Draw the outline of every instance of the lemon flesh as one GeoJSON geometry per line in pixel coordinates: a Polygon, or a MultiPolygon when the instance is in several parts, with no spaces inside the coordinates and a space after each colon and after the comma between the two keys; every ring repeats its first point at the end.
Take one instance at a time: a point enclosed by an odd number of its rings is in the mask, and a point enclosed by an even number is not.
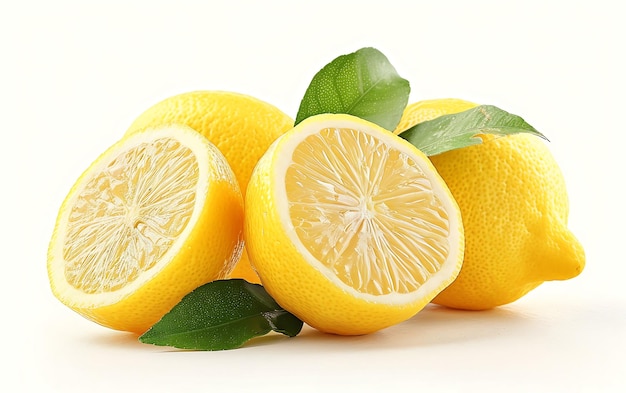
{"type": "Polygon", "coordinates": [[[289,202],[289,215],[299,241],[307,250],[334,277],[360,293],[377,296],[398,293],[406,294],[416,290],[441,268],[450,249],[448,237],[450,232],[448,215],[433,193],[431,183],[415,160],[371,135],[348,128],[328,128],[306,138],[293,152],[293,160],[285,175],[286,196],[289,202]],[[421,263],[414,263],[416,255],[421,263]]]}
{"type": "Polygon", "coordinates": [[[198,164],[191,150],[174,139],[162,138],[146,143],[141,143],[125,151],[104,166],[77,193],[68,217],[66,229],[66,241],[63,246],[62,257],[66,261],[65,276],[68,283],[77,289],[90,294],[113,292],[127,285],[143,273],[149,271],[164,257],[187,226],[194,210],[199,172],[198,164]],[[159,184],[143,181],[151,171],[161,171],[159,184]]]}
{"type": "Polygon", "coordinates": [[[48,270],[53,292],[64,304],[90,319],[115,329],[142,332],[154,323],[187,293],[204,283],[224,276],[232,269],[242,249],[242,225],[243,213],[242,198],[233,174],[220,151],[203,137],[187,127],[171,126],[122,139],[97,159],[75,184],[61,207],[49,249],[48,270]]]}
{"type": "Polygon", "coordinates": [[[463,229],[458,209],[445,184],[423,154],[400,138],[369,122],[347,115],[320,115],[305,120],[274,143],[258,164],[248,187],[245,232],[250,257],[266,289],[284,307],[317,329],[340,334],[360,334],[372,332],[402,321],[415,314],[457,276],[463,254],[463,229]]]}

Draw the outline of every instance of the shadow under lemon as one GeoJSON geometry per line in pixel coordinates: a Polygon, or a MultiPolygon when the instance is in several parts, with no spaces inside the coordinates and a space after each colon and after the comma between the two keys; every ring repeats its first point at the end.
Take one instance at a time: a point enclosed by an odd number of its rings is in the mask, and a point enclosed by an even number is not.
{"type": "MultiPolygon", "coordinates": [[[[301,348],[310,347],[318,351],[342,351],[346,349],[343,344],[349,345],[352,350],[356,348],[364,350],[373,349],[378,350],[458,344],[491,339],[495,336],[516,336],[534,334],[543,327],[543,323],[540,318],[516,306],[504,306],[492,309],[480,311],[459,310],[433,304],[429,305],[409,320],[375,333],[359,336],[344,336],[322,333],[305,325],[300,335],[293,339],[301,348]]],[[[249,344],[254,345],[252,340],[249,344]]]]}

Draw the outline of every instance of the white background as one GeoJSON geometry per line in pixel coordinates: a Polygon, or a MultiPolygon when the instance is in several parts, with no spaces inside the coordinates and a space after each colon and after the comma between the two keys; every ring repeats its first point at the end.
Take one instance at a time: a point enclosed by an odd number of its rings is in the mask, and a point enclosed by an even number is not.
{"type": "Polygon", "coordinates": [[[625,27],[619,1],[468,1],[324,1],[306,2],[252,1],[130,1],[88,2],[59,0],[0,4],[0,104],[2,131],[3,254],[0,281],[2,360],[0,391],[104,392],[311,391],[334,388],[357,392],[402,390],[421,391],[619,391],[625,388],[626,314],[624,239],[624,153],[625,27]],[[579,277],[565,282],[548,282],[513,304],[486,312],[462,312],[430,307],[407,322],[369,336],[347,338],[319,334],[308,327],[294,340],[275,335],[254,341],[242,349],[220,352],[185,352],[139,344],[135,337],[96,326],[61,305],[50,293],[46,272],[46,249],[59,206],[75,179],[99,153],[119,138],[137,115],[157,101],[178,93],[200,89],[236,91],[249,94],[274,104],[295,118],[299,102],[313,74],[334,57],[371,45],[384,52],[401,75],[412,83],[411,101],[443,97],[456,97],[497,106],[520,115],[549,137],[551,149],[565,174],[571,203],[570,227],[586,248],[588,266],[579,277]]]}

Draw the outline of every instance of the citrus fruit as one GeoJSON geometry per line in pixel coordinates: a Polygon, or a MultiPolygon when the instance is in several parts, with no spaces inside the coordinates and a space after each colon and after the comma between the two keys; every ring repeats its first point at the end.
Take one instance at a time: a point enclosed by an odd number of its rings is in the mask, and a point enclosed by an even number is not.
{"type": "Polygon", "coordinates": [[[258,163],[248,185],[244,229],[249,256],[267,291],[283,307],[311,326],[323,332],[350,335],[371,333],[410,318],[455,278],[460,268],[463,254],[463,230],[459,210],[447,187],[424,154],[406,141],[372,123],[349,115],[325,114],[307,118],[274,142],[258,163]]]}
{"type": "Polygon", "coordinates": [[[220,151],[200,134],[185,126],[168,126],[125,137],[112,146],[93,162],[72,187],[60,209],[48,251],[48,273],[53,294],[64,304],[85,317],[113,329],[142,333],[155,323],[187,294],[200,285],[225,276],[239,257],[242,248],[243,200],[233,173],[220,151]]]}
{"type": "MultiPolygon", "coordinates": [[[[245,94],[222,91],[196,91],[179,94],[165,99],[149,108],[134,121],[126,132],[132,134],[147,128],[167,124],[182,124],[191,127],[209,139],[223,153],[234,172],[243,195],[245,196],[247,185],[254,166],[273,141],[293,126],[293,120],[273,105],[245,94]]],[[[244,248],[241,259],[231,274],[231,277],[243,278],[256,284],[260,280],[251,267],[244,248]]]]}
{"type": "MultiPolygon", "coordinates": [[[[585,263],[584,251],[580,243],[567,227],[569,207],[565,181],[561,171],[545,142],[536,136],[525,134],[517,134],[497,138],[482,134],[483,143],[447,152],[430,157],[436,169],[447,183],[461,210],[466,238],[464,263],[458,278],[432,301],[436,303],[455,308],[476,310],[492,308],[515,301],[545,281],[569,279],[576,276],[583,270],[585,263]]],[[[426,105],[417,103],[407,107],[407,111],[419,112],[405,115],[426,121],[443,114],[451,114],[469,109],[467,100],[426,100],[431,109],[424,111],[426,105]]]]}

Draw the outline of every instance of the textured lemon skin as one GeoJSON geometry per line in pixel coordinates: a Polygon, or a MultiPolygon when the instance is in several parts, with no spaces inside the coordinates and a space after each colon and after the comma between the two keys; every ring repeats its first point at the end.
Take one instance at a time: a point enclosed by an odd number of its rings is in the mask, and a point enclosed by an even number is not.
{"type": "MultiPolygon", "coordinates": [[[[127,131],[127,135],[152,127],[172,123],[188,125],[209,139],[223,153],[234,172],[243,195],[245,196],[249,179],[256,163],[274,140],[293,126],[294,120],[271,104],[245,94],[223,91],[194,91],[170,97],[149,108],[134,121],[127,131]]],[[[243,278],[254,283],[260,283],[259,278],[253,270],[244,249],[241,259],[229,276],[235,278],[243,278]]]]}
{"type": "Polygon", "coordinates": [[[491,308],[515,301],[545,281],[570,279],[580,274],[586,264],[582,246],[567,227],[569,204],[563,175],[544,142],[534,135],[517,134],[500,138],[486,140],[483,144],[444,153],[431,157],[435,166],[447,183],[460,206],[466,232],[466,250],[464,266],[456,280],[433,301],[436,303],[456,308],[479,310],[491,308]]]}
{"type": "MultiPolygon", "coordinates": [[[[451,151],[430,157],[436,169],[446,182],[461,209],[466,239],[463,267],[457,279],[434,299],[434,303],[461,309],[477,310],[488,309],[515,301],[545,281],[570,279],[578,275],[584,269],[585,257],[583,247],[567,227],[569,204],[565,182],[561,171],[544,141],[533,135],[517,134],[499,138],[482,136],[485,143],[451,151]]],[[[402,119],[411,119],[403,128],[447,114],[459,113],[477,105],[467,101],[456,99],[434,99],[408,105],[402,119]]]]}
{"type": "MultiPolygon", "coordinates": [[[[294,228],[285,228],[280,219],[276,193],[276,179],[273,175],[273,167],[282,150],[282,146],[297,129],[293,129],[277,140],[260,160],[252,175],[245,198],[246,208],[244,226],[244,234],[249,255],[252,264],[260,276],[262,284],[271,296],[283,307],[311,326],[323,332],[344,335],[359,335],[371,333],[409,319],[419,311],[454,278],[442,283],[430,293],[410,303],[398,304],[377,303],[353,296],[332,282],[306,260],[289,238],[286,232],[294,228]]],[[[460,238],[461,250],[458,258],[456,272],[460,269],[462,258],[463,233],[461,228],[460,238]]],[[[417,156],[423,154],[407,143],[417,156]]],[[[433,167],[428,168],[435,172],[433,167]]]]}
{"type": "MultiPolygon", "coordinates": [[[[70,284],[56,281],[53,270],[59,267],[52,261],[55,256],[54,248],[59,236],[58,220],[53,233],[48,251],[48,273],[53,294],[64,304],[88,319],[109,328],[141,334],[147,330],[175,305],[189,292],[201,285],[214,280],[224,278],[237,259],[243,245],[243,198],[234,177],[222,155],[218,153],[214,158],[223,162],[210,162],[211,166],[209,184],[206,195],[197,196],[206,200],[196,224],[183,244],[178,254],[158,273],[134,292],[110,304],[90,304],[90,298],[88,294],[79,299],[68,297],[63,287],[70,284]],[[229,172],[224,173],[225,167],[229,172]]],[[[108,149],[82,174],[68,194],[59,211],[59,218],[69,209],[68,202],[89,174],[91,168],[97,166],[101,160],[108,159],[108,149]]],[[[110,149],[111,151],[119,144],[124,144],[124,138],[110,149]]]]}

